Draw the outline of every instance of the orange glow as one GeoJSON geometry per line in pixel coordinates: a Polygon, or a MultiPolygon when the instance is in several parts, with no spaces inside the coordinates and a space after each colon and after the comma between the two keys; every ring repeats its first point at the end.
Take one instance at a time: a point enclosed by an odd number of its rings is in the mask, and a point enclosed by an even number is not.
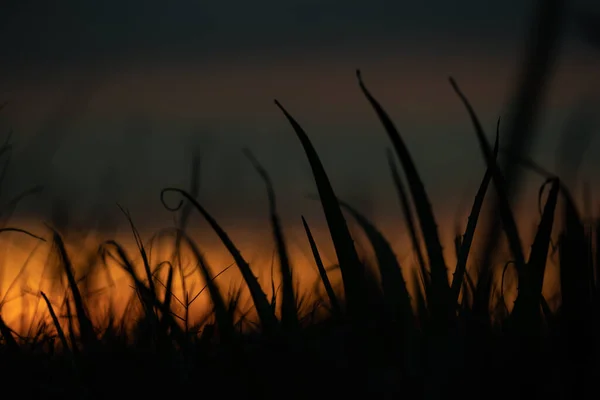
{"type": "MultiPolygon", "coordinates": [[[[0,239],[3,244],[0,260],[3,274],[0,278],[0,294],[7,297],[1,311],[2,317],[8,325],[18,333],[25,334],[32,321],[49,320],[49,314],[39,294],[40,289],[47,294],[59,315],[66,314],[63,301],[67,283],[61,268],[56,266],[56,253],[49,242],[44,243],[17,233],[4,233],[0,239]]],[[[97,252],[101,237],[96,233],[89,236],[83,244],[66,243],[77,277],[81,278],[88,272],[88,279],[80,282],[80,288],[86,295],[88,307],[94,323],[103,326],[110,306],[117,317],[122,316],[128,301],[134,293],[131,280],[125,271],[110,259],[106,269],[99,260],[88,269],[86,257],[97,252]]],[[[269,224],[266,220],[262,227],[249,229],[242,227],[227,232],[249,263],[268,297],[272,296],[272,285],[278,289],[278,266],[269,224]],[[273,281],[271,281],[271,267],[273,271],[273,281]]],[[[287,242],[299,296],[307,294],[309,302],[315,300],[315,289],[324,298],[324,293],[304,231],[300,225],[286,227],[287,242]]],[[[416,265],[401,218],[373,220],[388,240],[396,253],[409,287],[412,292],[412,272],[416,265]]],[[[188,232],[205,256],[214,276],[232,264],[232,258],[213,233],[206,228],[193,228],[188,232]]],[[[152,267],[156,267],[160,262],[172,259],[174,240],[170,237],[154,240],[151,247],[148,242],[157,231],[142,232],[152,267]]],[[[438,218],[450,278],[455,260],[453,241],[455,216],[444,215],[438,218]]],[[[309,221],[326,267],[337,263],[324,221],[309,221]]],[[[124,228],[112,237],[124,247],[135,264],[138,276],[144,276],[140,256],[130,230],[124,228]]],[[[215,279],[224,296],[239,287],[246,289],[234,264],[215,279]]],[[[190,326],[202,321],[210,315],[211,305],[206,290],[189,306],[190,326]]],[[[352,220],[347,218],[360,255],[372,261],[370,246],[352,220]]],[[[556,282],[557,268],[549,262],[544,291],[553,307],[553,295],[558,289],[556,282]]],[[[26,229],[49,240],[52,236],[41,223],[22,221],[10,224],[26,229]]],[[[505,278],[504,293],[509,310],[516,294],[514,276],[509,268],[505,278]]],[[[205,284],[196,270],[185,282],[190,299],[194,297],[205,284]]],[[[524,249],[529,249],[532,230],[537,221],[530,212],[522,225],[524,249]]],[[[179,300],[185,301],[179,274],[175,270],[173,292],[179,300]]],[[[330,278],[339,296],[343,294],[339,271],[331,270],[330,278]]],[[[252,302],[245,290],[240,301],[240,313],[252,311],[252,302]]],[[[189,254],[184,251],[182,264],[188,271],[195,266],[189,254]]],[[[470,258],[470,265],[477,259],[478,234],[470,258]]],[[[182,317],[184,308],[174,300],[172,310],[182,317]]],[[[163,268],[157,275],[162,282],[166,281],[167,269],[163,268]]],[[[304,304],[301,313],[309,312],[311,304],[304,304]]],[[[466,214],[459,220],[466,221],[466,214]]]]}

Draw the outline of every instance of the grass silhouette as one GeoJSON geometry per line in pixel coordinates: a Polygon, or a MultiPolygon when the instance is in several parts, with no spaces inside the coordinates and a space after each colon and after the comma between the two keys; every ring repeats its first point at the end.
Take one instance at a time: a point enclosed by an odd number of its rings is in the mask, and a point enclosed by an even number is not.
{"type": "MultiPolygon", "coordinates": [[[[278,214],[275,188],[268,173],[248,149],[244,153],[265,184],[273,236],[281,279],[281,293],[273,285],[270,299],[230,236],[198,199],[198,162],[194,162],[191,189],[165,188],[159,197],[165,208],[179,215],[178,227],[159,232],[156,236],[175,240],[172,257],[154,264],[129,213],[123,208],[139,252],[134,258],[118,241],[107,240],[87,260],[88,265],[75,265],[59,232],[50,226],[52,247],[68,285],[61,304],[53,303],[44,291],[34,293],[44,304],[43,316],[32,320],[25,336],[8,326],[0,314],[0,364],[3,389],[20,391],[30,397],[84,398],[181,396],[187,394],[252,398],[344,397],[359,394],[377,397],[436,398],[577,398],[597,391],[600,326],[600,219],[580,214],[566,183],[528,159],[526,146],[558,40],[563,1],[541,1],[538,23],[517,95],[519,109],[509,125],[504,151],[514,157],[509,169],[499,166],[500,120],[492,147],[467,97],[451,77],[449,82],[468,113],[487,166],[463,232],[455,235],[456,265],[449,269],[427,192],[401,135],[357,70],[358,86],[379,119],[393,146],[387,153],[392,180],[395,184],[417,262],[415,269],[400,264],[388,240],[372,221],[351,205],[338,198],[308,134],[279,101],[275,101],[296,134],[310,164],[341,273],[343,293],[334,290],[306,218],[301,219],[327,299],[315,299],[307,311],[302,311],[307,296],[296,289],[294,272],[278,214]],[[127,273],[135,293],[122,317],[110,309],[104,319],[93,313],[93,301],[81,288],[87,281],[75,275],[98,261],[100,265],[116,264],[127,273]],[[187,231],[189,215],[195,211],[204,218],[231,255],[253,302],[250,315],[240,302],[241,289],[225,293],[197,243],[187,231]],[[543,173],[546,179],[540,189],[541,214],[529,254],[524,251],[510,201],[517,190],[519,170],[524,167],[543,173]],[[542,292],[547,262],[560,264],[560,306],[552,310],[542,292]],[[355,219],[375,253],[374,266],[360,258],[344,215],[355,219]],[[210,299],[212,314],[199,323],[191,325],[190,306],[205,289],[210,299]],[[515,305],[506,306],[504,296],[504,273],[513,266],[519,279],[515,305]],[[187,284],[190,275],[182,263],[184,253],[190,255],[205,287],[195,294],[187,284]],[[486,239],[482,260],[468,262],[475,236],[486,239]],[[486,197],[491,197],[492,224],[487,232],[479,223],[486,197]],[[497,241],[503,235],[510,251],[503,255],[497,241]],[[500,257],[504,268],[494,267],[500,257]],[[500,293],[493,289],[500,282],[500,293]],[[555,246],[553,232],[559,236],[555,246]]],[[[32,236],[32,240],[47,240],[17,228],[1,227],[0,232],[11,231],[32,236]]],[[[594,41],[596,30],[588,23],[584,30],[594,41]]],[[[7,141],[0,154],[11,152],[7,141]]]]}

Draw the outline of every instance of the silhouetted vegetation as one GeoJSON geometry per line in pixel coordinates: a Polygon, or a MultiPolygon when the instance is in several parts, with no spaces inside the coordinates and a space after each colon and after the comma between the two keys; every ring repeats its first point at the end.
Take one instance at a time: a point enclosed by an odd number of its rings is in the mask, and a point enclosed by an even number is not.
{"type": "MultiPolygon", "coordinates": [[[[565,180],[537,165],[527,154],[543,92],[560,37],[564,1],[542,1],[516,97],[517,110],[513,118],[501,121],[507,134],[502,136],[499,119],[492,145],[474,109],[454,78],[449,81],[471,122],[486,166],[463,232],[458,232],[455,239],[456,265],[450,265],[445,257],[434,213],[416,165],[399,131],[357,70],[358,85],[393,145],[388,154],[390,181],[396,188],[416,262],[401,265],[385,235],[359,210],[337,196],[308,134],[279,101],[275,101],[302,145],[313,174],[341,274],[343,291],[335,291],[306,219],[300,215],[325,297],[299,292],[278,213],[276,189],[268,173],[248,149],[244,153],[265,184],[282,290],[272,282],[271,299],[232,239],[198,198],[198,161],[194,163],[190,190],[166,187],[159,196],[165,208],[180,216],[176,227],[159,232],[153,240],[172,240],[174,252],[169,260],[152,261],[148,249],[127,210],[122,210],[130,225],[139,254],[131,255],[118,241],[108,240],[80,266],[74,264],[59,229],[51,228],[48,239],[2,225],[0,231],[11,231],[51,243],[67,287],[62,304],[53,303],[45,292],[34,292],[44,307],[33,316],[26,334],[10,327],[1,317],[6,295],[0,303],[0,361],[3,392],[42,398],[103,398],[127,396],[148,397],[188,395],[252,398],[291,398],[364,396],[418,398],[578,398],[597,393],[600,328],[600,216],[582,215],[565,180]],[[199,212],[231,255],[254,305],[249,312],[240,302],[242,288],[225,291],[202,252],[202,248],[187,231],[191,212],[199,212]],[[109,308],[104,317],[83,288],[91,278],[78,273],[116,265],[128,274],[134,294],[123,316],[109,308]],[[539,192],[540,216],[530,251],[525,252],[511,203],[524,169],[544,176],[539,192]],[[560,270],[559,305],[551,305],[542,292],[547,263],[556,263],[560,270]],[[364,233],[375,255],[373,264],[361,258],[345,219],[350,215],[364,233]],[[213,311],[199,323],[192,323],[189,308],[205,289],[213,311]],[[515,269],[518,282],[515,304],[506,304],[504,276],[508,268],[515,269]],[[471,257],[475,237],[485,238],[480,258],[471,257]],[[499,166],[500,143],[504,141],[503,151],[511,157],[508,168],[499,166]],[[197,292],[187,283],[195,273],[206,286],[197,292]],[[490,226],[481,224],[485,202],[489,202],[490,226]],[[192,257],[192,271],[181,260],[192,257]]],[[[590,42],[598,43],[598,28],[586,17],[582,28],[590,42]]],[[[0,150],[0,156],[11,153],[9,141],[0,150]]]]}

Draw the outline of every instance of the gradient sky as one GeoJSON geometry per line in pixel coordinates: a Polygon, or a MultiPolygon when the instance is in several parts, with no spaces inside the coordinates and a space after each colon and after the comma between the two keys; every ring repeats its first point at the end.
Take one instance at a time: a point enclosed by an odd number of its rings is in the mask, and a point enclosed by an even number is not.
{"type": "MultiPolygon", "coordinates": [[[[262,183],[240,151],[247,145],[272,175],[287,218],[296,220],[316,207],[303,197],[315,191],[306,158],[290,126],[273,104],[274,97],[281,101],[303,126],[317,148],[339,194],[369,215],[385,220],[392,209],[400,215],[383,152],[389,145],[385,133],[359,90],[353,71],[360,66],[367,85],[395,120],[417,162],[438,213],[448,217],[467,204],[483,174],[483,163],[467,115],[446,80],[452,73],[471,100],[491,135],[498,115],[505,114],[528,31],[533,2],[521,0],[340,1],[336,0],[241,1],[215,2],[118,0],[58,2],[7,0],[0,14],[0,102],[9,102],[0,115],[1,132],[14,131],[15,153],[3,198],[38,183],[46,187],[45,195],[25,201],[19,215],[45,215],[52,199],[69,198],[72,211],[85,213],[99,206],[118,213],[114,201],[132,209],[141,220],[148,216],[160,226],[170,215],[161,209],[158,193],[165,186],[188,186],[191,150],[197,147],[202,155],[202,200],[218,217],[237,227],[257,219],[266,223],[266,198],[262,183]]],[[[535,157],[552,169],[559,136],[566,116],[584,99],[591,105],[600,93],[600,53],[579,42],[570,18],[549,94],[535,157]]],[[[592,5],[592,0],[571,2],[570,13],[592,5]]],[[[588,176],[595,167],[592,160],[586,160],[588,176]]],[[[591,142],[590,151],[598,150],[598,142],[591,142]]]]}

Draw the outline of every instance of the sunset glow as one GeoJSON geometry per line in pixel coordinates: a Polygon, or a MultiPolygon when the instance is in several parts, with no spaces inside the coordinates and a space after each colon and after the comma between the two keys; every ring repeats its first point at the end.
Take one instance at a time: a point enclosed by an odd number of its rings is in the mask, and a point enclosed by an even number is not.
{"type": "Polygon", "coordinates": [[[123,0],[42,2],[9,0],[0,6],[0,272],[0,393],[25,398],[80,400],[180,398],[305,399],[397,398],[413,400],[580,399],[597,397],[600,372],[600,140],[600,10],[592,0],[481,1],[477,0],[412,2],[320,0],[200,2],[123,0]]]}

